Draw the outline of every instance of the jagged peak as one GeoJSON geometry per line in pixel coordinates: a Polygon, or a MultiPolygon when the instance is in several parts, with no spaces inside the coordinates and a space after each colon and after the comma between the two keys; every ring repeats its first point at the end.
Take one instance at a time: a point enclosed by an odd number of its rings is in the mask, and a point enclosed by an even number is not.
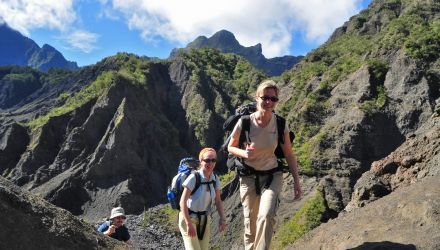
{"type": "Polygon", "coordinates": [[[58,51],[52,46],[48,44],[44,44],[41,49],[47,51],[52,51],[60,53],[58,52],[60,51],[58,51]]]}
{"type": "Polygon", "coordinates": [[[217,32],[214,35],[209,38],[209,40],[220,40],[218,41],[236,45],[240,45],[240,44],[237,40],[232,32],[225,30],[221,30],[217,32]]]}

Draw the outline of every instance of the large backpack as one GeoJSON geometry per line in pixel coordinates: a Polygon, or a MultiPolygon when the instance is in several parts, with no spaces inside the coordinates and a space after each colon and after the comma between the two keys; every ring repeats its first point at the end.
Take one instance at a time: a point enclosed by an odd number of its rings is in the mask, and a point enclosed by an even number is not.
{"type": "MultiPolygon", "coordinates": [[[[223,128],[226,133],[227,138],[222,146],[220,150],[224,152],[228,152],[227,148],[232,136],[232,132],[238,120],[242,119],[242,129],[240,134],[239,143],[239,147],[241,147],[245,141],[249,141],[250,121],[250,114],[256,111],[256,103],[255,101],[241,107],[237,109],[235,114],[228,117],[224,124],[223,123],[223,128]]],[[[282,159],[285,157],[280,144],[284,144],[284,132],[286,124],[285,119],[275,113],[278,135],[278,143],[277,147],[274,152],[278,160],[280,166],[283,164],[282,159]]],[[[231,154],[228,154],[227,165],[230,170],[235,170],[240,171],[243,166],[241,159],[231,154]]],[[[289,131],[290,142],[293,142],[295,136],[293,132],[289,131]]]]}
{"type": "Polygon", "coordinates": [[[195,174],[196,179],[196,183],[194,188],[191,193],[191,195],[195,193],[199,187],[203,184],[207,185],[212,184],[215,190],[217,177],[214,173],[214,180],[209,182],[201,182],[201,178],[200,174],[196,171],[199,164],[198,160],[192,157],[187,157],[189,158],[184,158],[180,161],[178,169],[178,173],[173,177],[171,184],[168,188],[167,197],[172,208],[175,209],[180,210],[179,202],[181,198],[183,192],[183,188],[182,183],[187,179],[190,174],[195,174]]]}

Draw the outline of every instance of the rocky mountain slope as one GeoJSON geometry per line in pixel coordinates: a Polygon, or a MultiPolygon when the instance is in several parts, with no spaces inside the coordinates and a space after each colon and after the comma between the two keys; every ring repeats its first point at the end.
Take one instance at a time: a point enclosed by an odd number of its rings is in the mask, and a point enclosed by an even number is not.
{"type": "Polygon", "coordinates": [[[11,28],[6,24],[0,24],[0,37],[3,37],[0,41],[0,55],[2,55],[0,59],[0,65],[12,65],[29,66],[43,71],[47,71],[51,68],[78,69],[76,62],[67,61],[61,53],[51,46],[45,43],[41,49],[33,40],[26,37],[11,28]]]}
{"type": "MultiPolygon", "coordinates": [[[[139,215],[150,208],[165,202],[165,191],[181,157],[196,154],[202,146],[219,146],[223,139],[222,123],[235,107],[250,99],[258,83],[266,76],[240,57],[232,54],[222,54],[213,49],[190,49],[169,60],[155,62],[134,55],[122,54],[107,58],[97,64],[69,74],[58,72],[39,73],[9,69],[0,75],[12,91],[32,75],[35,79],[32,92],[15,98],[2,93],[9,106],[0,113],[0,169],[2,176],[55,204],[91,221],[97,221],[106,216],[111,206],[122,205],[129,214],[139,215]]],[[[415,197],[410,184],[439,174],[438,104],[440,100],[440,71],[439,2],[429,0],[385,0],[372,2],[368,8],[352,18],[336,30],[329,41],[309,54],[299,63],[276,79],[282,88],[278,110],[288,121],[296,136],[294,148],[299,160],[304,197],[299,203],[292,200],[292,179],[286,174],[274,244],[276,248],[287,246],[321,223],[340,216],[343,222],[343,211],[357,209],[346,216],[356,223],[356,213],[366,207],[365,216],[381,209],[392,211],[381,202],[389,196],[393,205],[398,197],[415,197]]],[[[231,182],[223,189],[229,227],[224,234],[219,234],[213,222],[213,244],[220,249],[241,247],[242,215],[235,182],[231,182]]],[[[153,230],[159,222],[151,221],[145,229],[133,229],[152,243],[164,229],[153,230]]],[[[389,241],[389,238],[357,238],[350,247],[368,248],[367,240],[373,242],[389,241]]],[[[160,206],[151,209],[152,213],[168,215],[167,210],[160,206]]],[[[393,241],[390,243],[410,245],[418,242],[393,241]]],[[[220,173],[226,172],[221,162],[216,166],[220,173]]],[[[381,213],[377,220],[386,219],[387,214],[381,213]]],[[[438,225],[436,219],[427,228],[438,225]]],[[[427,209],[414,207],[422,213],[427,209]]],[[[169,248],[178,245],[176,240],[169,248]]]]}
{"type": "Polygon", "coordinates": [[[351,211],[358,207],[362,207],[402,187],[409,186],[429,176],[440,176],[440,104],[438,104],[436,111],[428,121],[393,152],[386,157],[378,161],[373,162],[370,170],[364,173],[355,185],[351,200],[344,210],[351,211]]]}
{"type": "Polygon", "coordinates": [[[0,235],[0,249],[59,249],[129,249],[124,244],[98,233],[91,225],[88,225],[67,211],[53,205],[41,198],[24,191],[2,177],[0,177],[0,206],[3,218],[2,225],[2,232],[0,235]]]}
{"type": "Polygon", "coordinates": [[[433,177],[428,177],[416,184],[402,188],[394,192],[387,196],[354,211],[340,214],[338,218],[322,225],[314,230],[286,249],[321,249],[325,250],[354,249],[405,249],[410,250],[421,249],[432,250],[440,248],[440,183],[437,176],[433,177]]]}
{"type": "Polygon", "coordinates": [[[176,165],[183,156],[196,155],[200,147],[206,145],[219,145],[222,140],[221,125],[231,109],[231,103],[238,102],[244,93],[235,88],[249,89],[260,81],[264,76],[242,59],[233,55],[225,56],[213,50],[200,50],[186,53],[170,61],[154,62],[133,55],[123,54],[108,58],[92,67],[88,67],[74,73],[58,92],[57,103],[52,102],[53,98],[38,98],[23,107],[10,109],[3,119],[0,159],[1,174],[25,189],[40,195],[52,203],[93,221],[103,218],[110,207],[118,204],[123,206],[127,213],[139,214],[146,208],[165,202],[167,186],[176,171],[176,165]],[[40,101],[42,106],[52,107],[49,111],[40,115],[32,109],[40,101]],[[210,61],[200,61],[202,57],[214,58],[223,62],[218,70],[210,61]],[[18,123],[13,122],[24,116],[33,118],[18,123]],[[204,67],[209,68],[210,76],[204,67]],[[220,135],[215,137],[208,134],[220,135]],[[218,79],[213,77],[218,74],[218,79]]]}
{"type": "Polygon", "coordinates": [[[311,53],[290,72],[284,74],[285,87],[282,110],[296,130],[297,138],[295,145],[304,174],[321,177],[328,209],[337,212],[342,211],[350,200],[354,185],[363,172],[368,171],[372,163],[387,156],[414,134],[418,129],[426,123],[434,112],[436,103],[440,96],[440,84],[439,57],[440,39],[435,31],[438,27],[440,5],[434,1],[374,1],[368,9],[353,17],[333,34],[332,38],[324,45],[311,53]],[[420,37],[420,30],[424,30],[424,37],[420,37]],[[425,50],[422,55],[419,50],[425,50]]]}
{"type": "MultiPolygon", "coordinates": [[[[262,53],[261,43],[250,47],[245,47],[239,44],[234,35],[230,31],[222,30],[217,32],[209,38],[204,36],[200,36],[186,46],[183,50],[187,50],[193,48],[215,48],[224,53],[233,53],[241,56],[248,60],[253,65],[257,68],[262,70],[270,76],[277,76],[289,69],[290,69],[304,57],[302,56],[284,56],[267,59],[262,53]]],[[[171,58],[176,56],[181,49],[173,49],[170,55],[171,58]]]]}

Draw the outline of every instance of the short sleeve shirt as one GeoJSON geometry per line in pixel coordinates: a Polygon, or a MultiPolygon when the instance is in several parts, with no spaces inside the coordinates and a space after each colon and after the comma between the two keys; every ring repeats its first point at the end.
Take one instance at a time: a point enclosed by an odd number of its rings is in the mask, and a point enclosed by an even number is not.
{"type": "MultiPolygon", "coordinates": [[[[127,241],[130,239],[130,235],[127,228],[125,225],[119,226],[121,227],[116,228],[115,233],[114,233],[110,235],[109,236],[120,241],[127,241]]],[[[97,231],[103,233],[109,228],[110,224],[110,222],[108,221],[106,221],[98,227],[97,231]]]]}
{"type": "MultiPolygon", "coordinates": [[[[275,114],[273,113],[270,121],[267,126],[261,127],[257,124],[256,117],[256,113],[252,113],[250,116],[250,128],[249,135],[250,141],[254,143],[255,153],[255,157],[252,159],[245,159],[245,163],[250,166],[257,170],[261,171],[268,170],[278,167],[277,159],[274,152],[278,144],[278,134],[275,114]]],[[[237,123],[233,130],[232,134],[236,133],[240,134],[242,127],[242,120],[240,119],[237,123]]],[[[284,133],[288,132],[288,126],[285,126],[285,130],[284,133]]],[[[244,147],[241,144],[240,147],[244,147]]]]}
{"type": "MultiPolygon", "coordinates": [[[[209,180],[206,179],[204,175],[202,170],[196,171],[199,173],[201,178],[201,182],[209,182],[215,180],[216,183],[215,190],[213,184],[201,184],[194,194],[191,195],[187,201],[187,206],[191,211],[198,212],[209,211],[211,206],[214,202],[216,193],[215,191],[219,189],[220,185],[219,178],[215,178],[213,172],[211,175],[209,180]]],[[[192,191],[195,187],[196,182],[196,178],[195,174],[191,174],[184,182],[182,185],[192,191]]]]}

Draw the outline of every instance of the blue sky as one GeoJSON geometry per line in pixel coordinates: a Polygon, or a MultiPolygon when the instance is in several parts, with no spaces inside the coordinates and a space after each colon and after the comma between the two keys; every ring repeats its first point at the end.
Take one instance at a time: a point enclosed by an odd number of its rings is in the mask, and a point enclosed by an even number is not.
{"type": "Polygon", "coordinates": [[[121,52],[128,52],[151,57],[167,58],[172,48],[183,47],[200,35],[209,37],[219,30],[224,29],[231,31],[242,45],[249,47],[261,42],[264,55],[268,58],[286,55],[303,55],[325,42],[334,30],[362,9],[366,8],[372,0],[269,0],[224,0],[220,1],[208,0],[41,0],[0,0],[0,22],[6,22],[10,26],[36,42],[40,47],[47,42],[61,52],[68,60],[75,61],[81,66],[95,63],[105,57],[121,52]]]}

